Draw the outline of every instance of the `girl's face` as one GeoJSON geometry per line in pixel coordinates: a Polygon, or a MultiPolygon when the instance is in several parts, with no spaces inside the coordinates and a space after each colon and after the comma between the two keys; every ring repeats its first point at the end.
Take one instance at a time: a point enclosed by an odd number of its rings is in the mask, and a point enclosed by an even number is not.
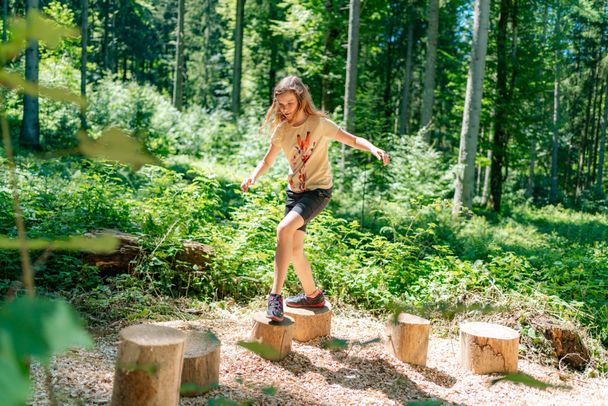
{"type": "Polygon", "coordinates": [[[298,110],[298,103],[297,99],[295,95],[292,91],[288,91],[279,95],[276,97],[279,107],[280,112],[286,117],[288,121],[292,121],[296,115],[298,110]]]}

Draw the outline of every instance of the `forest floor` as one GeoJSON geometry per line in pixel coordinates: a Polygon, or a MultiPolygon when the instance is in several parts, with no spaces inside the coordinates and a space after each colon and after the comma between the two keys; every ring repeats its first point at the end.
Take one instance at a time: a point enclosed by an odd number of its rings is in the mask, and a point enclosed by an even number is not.
{"type": "MultiPolygon", "coordinates": [[[[333,351],[323,348],[321,338],[305,343],[293,342],[291,353],[282,361],[270,362],[237,345],[237,341],[247,339],[252,327],[251,313],[265,304],[258,299],[247,307],[231,306],[207,311],[188,323],[212,330],[222,342],[219,387],[200,397],[182,398],[179,405],[204,405],[214,398],[259,405],[397,405],[424,400],[432,400],[421,404],[511,405],[608,405],[608,379],[587,377],[570,371],[562,371],[520,357],[519,371],[556,386],[542,390],[505,381],[494,384],[490,382],[500,376],[475,375],[461,368],[458,361],[458,337],[442,338],[433,334],[430,340],[427,367],[421,367],[405,364],[388,354],[381,343],[353,347],[348,350],[333,351]],[[262,389],[272,386],[277,389],[274,395],[265,394],[262,389]]],[[[51,366],[52,385],[53,391],[60,404],[93,405],[110,403],[119,330],[125,323],[114,323],[94,332],[96,345],[92,350],[74,349],[54,359],[51,366]]],[[[384,325],[382,321],[367,314],[349,309],[336,309],[332,321],[332,337],[360,341],[376,338],[384,334],[384,325]]],[[[34,364],[35,393],[31,403],[37,405],[49,404],[44,371],[34,364]]]]}

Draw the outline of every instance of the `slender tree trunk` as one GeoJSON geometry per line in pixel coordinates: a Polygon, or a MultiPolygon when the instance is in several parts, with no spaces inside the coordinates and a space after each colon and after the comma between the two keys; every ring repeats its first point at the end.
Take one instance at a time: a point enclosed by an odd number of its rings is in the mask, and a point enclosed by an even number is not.
{"type": "MultiPolygon", "coordinates": [[[[489,165],[485,167],[484,175],[484,179],[481,200],[481,205],[484,206],[488,203],[489,189],[491,170],[491,169],[490,165],[489,165]]],[[[491,162],[492,156],[492,152],[490,148],[487,152],[487,160],[491,162]]]]}
{"type": "Polygon", "coordinates": [[[587,155],[588,157],[586,164],[585,185],[585,190],[594,181],[591,173],[591,167],[595,157],[595,151],[597,147],[597,139],[596,135],[597,133],[596,122],[598,107],[598,101],[603,93],[602,81],[597,74],[594,83],[594,92],[593,105],[590,125],[589,146],[587,155]]]}
{"type": "Polygon", "coordinates": [[[2,20],[3,24],[2,37],[2,42],[6,42],[7,40],[7,28],[8,8],[8,4],[9,0],[3,0],[3,9],[2,20]]]}
{"type": "Polygon", "coordinates": [[[393,49],[394,44],[392,39],[394,35],[394,31],[393,16],[390,14],[389,19],[387,26],[387,33],[388,43],[386,49],[386,61],[384,65],[385,73],[385,82],[383,99],[384,105],[384,112],[386,118],[390,117],[392,109],[391,106],[391,90],[393,85],[392,81],[393,49]]]}
{"type": "Polygon", "coordinates": [[[606,134],[608,126],[608,78],[606,84],[604,88],[604,100],[603,117],[601,129],[600,134],[598,160],[596,183],[596,187],[598,191],[602,191],[603,173],[605,156],[606,138],[606,134]]]}
{"type": "Polygon", "coordinates": [[[356,99],[357,73],[358,58],[359,34],[360,0],[350,0],[349,23],[348,46],[346,74],[346,83],[344,103],[344,119],[346,130],[350,132],[354,132],[354,111],[356,99]]]}
{"type": "Polygon", "coordinates": [[[594,137],[595,141],[593,149],[593,155],[592,170],[590,178],[590,183],[595,182],[597,170],[597,163],[599,150],[599,146],[601,134],[602,116],[602,106],[604,102],[605,91],[604,89],[608,84],[606,81],[603,81],[599,91],[600,93],[600,97],[597,109],[597,121],[595,125],[596,131],[594,137]]]}
{"type": "Polygon", "coordinates": [[[103,24],[103,31],[101,47],[101,51],[103,59],[103,65],[104,69],[109,69],[110,65],[109,54],[109,26],[110,22],[109,15],[109,0],[103,0],[102,5],[101,16],[103,24]]]}
{"type": "Polygon", "coordinates": [[[411,12],[409,21],[408,19],[407,34],[406,63],[403,84],[403,88],[401,104],[400,106],[399,135],[403,136],[409,132],[409,119],[408,121],[410,106],[410,90],[412,79],[413,40],[414,38],[413,31],[414,33],[414,23],[411,12]]]}
{"type": "Polygon", "coordinates": [[[173,91],[173,105],[176,109],[181,110],[183,103],[183,89],[184,67],[184,24],[185,0],[178,0],[178,11],[177,34],[175,66],[175,71],[173,91]]]}
{"type": "Polygon", "coordinates": [[[232,106],[232,111],[235,118],[239,117],[240,111],[241,76],[242,64],[243,31],[245,0],[237,0],[236,22],[235,31],[235,49],[233,71],[233,83],[232,106]]]}
{"type": "MultiPolygon", "coordinates": [[[[325,58],[323,64],[321,80],[321,107],[323,111],[331,111],[331,96],[330,91],[332,87],[330,81],[330,72],[332,64],[332,60],[331,55],[335,39],[338,37],[339,33],[335,24],[329,24],[325,33],[324,48],[324,54],[325,58]]],[[[335,13],[333,2],[332,0],[325,0],[325,9],[328,15],[334,15],[335,13]]]]}
{"type": "MultiPolygon", "coordinates": [[[[555,51],[555,69],[554,90],[553,99],[554,97],[553,110],[553,132],[552,143],[551,166],[551,176],[550,199],[550,203],[557,203],[557,197],[558,181],[557,177],[558,167],[558,141],[559,133],[560,111],[560,50],[558,45],[555,51]]],[[[558,39],[561,34],[560,22],[561,16],[561,11],[558,7],[556,21],[555,32],[558,39]]]]}
{"type": "Polygon", "coordinates": [[[506,128],[508,117],[509,94],[507,86],[507,29],[510,11],[510,0],[501,0],[500,7],[500,17],[498,22],[497,43],[497,66],[496,83],[498,98],[496,107],[494,136],[492,150],[491,175],[490,183],[491,191],[490,190],[491,197],[490,204],[495,211],[500,211],[501,204],[503,176],[503,166],[506,159],[508,136],[506,128]]]}
{"type": "MultiPolygon", "coordinates": [[[[427,44],[423,98],[420,127],[425,127],[430,123],[432,116],[434,97],[436,60],[438,37],[439,7],[439,0],[429,0],[428,15],[427,44]]],[[[431,135],[430,131],[424,131],[425,140],[430,143],[431,139],[431,135]]]]}
{"type": "Polygon", "coordinates": [[[452,214],[460,214],[461,207],[472,208],[474,188],[475,159],[480,119],[483,88],[483,81],[488,37],[490,0],[475,0],[474,26],[473,39],[463,118],[460,145],[459,160],[452,214]]]}
{"type": "MultiPolygon", "coordinates": [[[[270,64],[268,76],[269,82],[269,100],[271,104],[273,102],[274,96],[273,92],[277,79],[278,50],[277,41],[271,39],[270,44],[270,64]]],[[[274,2],[269,2],[269,17],[272,21],[277,19],[276,6],[274,2]]]]}
{"type": "MultiPolygon", "coordinates": [[[[34,149],[40,149],[39,118],[39,100],[38,96],[24,95],[23,102],[23,118],[21,132],[21,143],[24,145],[34,149]]],[[[37,84],[39,79],[39,68],[40,54],[37,40],[29,39],[28,42],[25,55],[25,78],[26,80],[37,84]]],[[[38,9],[38,0],[26,0],[27,11],[38,9]]]]}
{"type": "MultiPolygon", "coordinates": [[[[88,15],[89,5],[88,0],[82,0],[82,11],[81,34],[81,96],[86,99],[87,71],[87,52],[88,30],[88,15]]],[[[86,129],[87,127],[85,109],[83,108],[80,113],[81,128],[86,129]]]]}

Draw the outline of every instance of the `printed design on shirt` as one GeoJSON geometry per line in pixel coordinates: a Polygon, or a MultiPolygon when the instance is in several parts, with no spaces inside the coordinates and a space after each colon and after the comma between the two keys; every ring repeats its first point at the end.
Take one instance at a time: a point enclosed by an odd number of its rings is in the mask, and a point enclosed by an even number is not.
{"type": "Polygon", "coordinates": [[[299,184],[298,190],[305,190],[307,177],[305,170],[306,164],[310,158],[317,144],[316,140],[312,142],[312,135],[310,131],[307,130],[306,137],[302,137],[299,133],[296,138],[296,144],[294,147],[294,152],[290,160],[293,169],[293,174],[289,181],[290,186],[292,190],[296,189],[293,180],[293,178],[297,173],[299,184]]]}

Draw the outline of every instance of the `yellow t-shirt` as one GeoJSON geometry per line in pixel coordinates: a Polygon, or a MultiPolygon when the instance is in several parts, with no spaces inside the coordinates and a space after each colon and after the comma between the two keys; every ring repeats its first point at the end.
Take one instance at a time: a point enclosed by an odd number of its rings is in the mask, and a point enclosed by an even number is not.
{"type": "Polygon", "coordinates": [[[282,148],[288,160],[290,168],[288,176],[289,189],[295,192],[300,192],[317,189],[330,189],[333,184],[331,168],[328,157],[328,144],[330,139],[334,139],[340,127],[327,118],[311,115],[301,124],[295,127],[285,121],[276,127],[271,139],[272,143],[282,148]]]}

